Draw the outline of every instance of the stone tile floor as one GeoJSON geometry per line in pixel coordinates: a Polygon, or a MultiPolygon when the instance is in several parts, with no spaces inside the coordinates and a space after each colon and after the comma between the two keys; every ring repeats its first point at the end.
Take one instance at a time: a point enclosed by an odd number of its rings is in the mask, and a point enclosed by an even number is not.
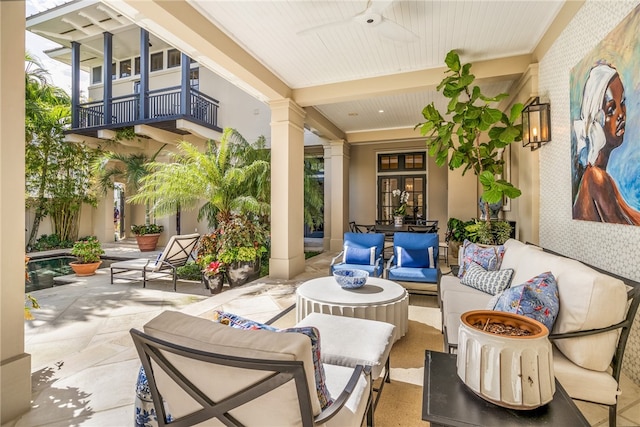
{"type": "MultiPolygon", "coordinates": [[[[263,278],[244,286],[229,289],[226,284],[223,292],[213,296],[199,283],[180,281],[177,293],[172,290],[171,282],[162,280],[151,282],[144,290],[140,284],[119,280],[111,285],[108,269],[99,270],[97,275],[84,278],[68,277],[73,283],[33,292],[42,308],[34,311],[35,320],[25,322],[25,351],[32,356],[32,411],[5,425],[10,427],[53,426],[121,426],[133,424],[134,385],[140,364],[129,335],[129,328],[140,328],[149,320],[164,310],[178,310],[190,314],[205,317],[215,309],[228,311],[260,321],[266,321],[295,303],[295,287],[312,278],[326,275],[332,254],[324,253],[307,260],[305,272],[291,280],[277,280],[263,278]]],[[[618,411],[618,426],[640,425],[640,388],[625,377],[622,382],[622,393],[618,411]]],[[[607,425],[607,407],[576,401],[578,406],[593,426],[607,425]]],[[[139,253],[134,246],[123,244],[104,245],[108,256],[156,258],[157,252],[139,253]]]]}

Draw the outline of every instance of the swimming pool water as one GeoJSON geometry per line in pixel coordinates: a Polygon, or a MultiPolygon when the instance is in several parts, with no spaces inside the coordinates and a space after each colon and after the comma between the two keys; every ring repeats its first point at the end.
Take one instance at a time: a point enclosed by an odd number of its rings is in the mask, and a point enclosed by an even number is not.
{"type": "MultiPolygon", "coordinates": [[[[73,256],[59,256],[51,258],[33,259],[28,262],[27,267],[30,281],[25,281],[25,292],[31,292],[37,290],[44,289],[63,284],[65,282],[54,282],[53,278],[74,273],[68,263],[75,261],[77,258],[73,256]]],[[[109,267],[114,260],[103,259],[100,268],[109,267]]]]}

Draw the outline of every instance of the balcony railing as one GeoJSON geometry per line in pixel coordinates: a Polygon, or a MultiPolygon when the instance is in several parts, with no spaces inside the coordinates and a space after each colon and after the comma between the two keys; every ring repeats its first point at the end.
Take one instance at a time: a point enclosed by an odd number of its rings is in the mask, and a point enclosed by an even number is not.
{"type": "Polygon", "coordinates": [[[79,120],[78,129],[99,127],[106,128],[126,126],[184,118],[214,129],[219,130],[217,121],[218,115],[219,101],[195,89],[190,89],[190,100],[188,108],[183,109],[181,103],[181,86],[159,89],[148,92],[148,117],[140,119],[140,110],[139,105],[141,98],[139,94],[128,95],[111,98],[111,122],[106,121],[103,100],[80,104],[78,108],[78,116],[79,120]]]}

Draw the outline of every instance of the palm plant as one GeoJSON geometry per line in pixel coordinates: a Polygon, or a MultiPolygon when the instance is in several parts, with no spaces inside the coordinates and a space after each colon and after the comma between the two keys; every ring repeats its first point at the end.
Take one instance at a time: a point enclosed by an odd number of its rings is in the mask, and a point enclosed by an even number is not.
{"type": "Polygon", "coordinates": [[[269,162],[264,160],[255,160],[248,163],[244,160],[233,155],[236,149],[231,142],[232,137],[237,137],[237,130],[226,129],[218,146],[210,142],[207,152],[200,152],[198,148],[186,141],[178,143],[179,153],[173,155],[173,162],[167,163],[152,162],[149,167],[152,172],[141,180],[142,184],[137,194],[129,199],[135,203],[153,203],[153,213],[159,216],[167,216],[175,213],[178,206],[182,209],[199,209],[198,221],[205,217],[212,228],[221,221],[229,221],[234,213],[256,213],[267,212],[268,204],[263,198],[268,193],[264,186],[268,178],[269,162]],[[203,199],[205,203],[201,206],[203,199]]]}
{"type": "MultiPolygon", "coordinates": [[[[150,173],[148,166],[156,159],[159,154],[167,145],[164,144],[150,157],[143,153],[126,154],[113,152],[106,152],[93,163],[93,171],[97,179],[97,185],[105,195],[108,190],[114,188],[115,182],[124,182],[129,190],[135,193],[138,192],[139,188],[144,177],[150,173]]],[[[145,225],[150,224],[150,204],[145,202],[145,225]]]]}

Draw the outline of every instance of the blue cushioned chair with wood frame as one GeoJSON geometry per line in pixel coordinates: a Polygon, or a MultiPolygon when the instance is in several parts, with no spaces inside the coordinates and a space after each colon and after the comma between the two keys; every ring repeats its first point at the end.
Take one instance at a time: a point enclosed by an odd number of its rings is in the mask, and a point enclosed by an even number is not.
{"type": "Polygon", "coordinates": [[[438,264],[438,254],[439,242],[438,235],[434,233],[395,232],[393,254],[387,263],[385,270],[385,275],[388,280],[402,282],[409,292],[418,293],[432,293],[437,292],[437,288],[440,278],[440,270],[438,264]],[[428,288],[422,284],[429,284],[428,288]],[[432,285],[436,285],[434,289],[432,285]]]}
{"type": "Polygon", "coordinates": [[[330,275],[334,270],[341,269],[358,269],[367,271],[370,276],[377,277],[382,275],[384,266],[383,261],[384,237],[384,233],[358,233],[348,232],[344,234],[344,248],[337,256],[332,259],[330,267],[330,275]],[[338,261],[342,256],[342,262],[338,261]]]}

